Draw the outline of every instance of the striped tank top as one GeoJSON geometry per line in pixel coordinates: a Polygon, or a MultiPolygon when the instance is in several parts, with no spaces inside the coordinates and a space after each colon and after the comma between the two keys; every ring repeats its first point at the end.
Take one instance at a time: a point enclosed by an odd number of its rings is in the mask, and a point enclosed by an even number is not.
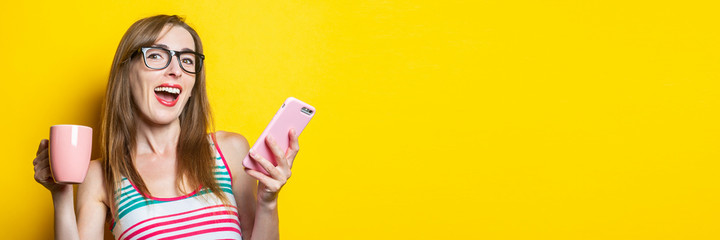
{"type": "Polygon", "coordinates": [[[115,239],[131,239],[135,240],[150,239],[241,239],[241,231],[236,204],[231,186],[232,176],[222,154],[216,144],[213,133],[211,144],[215,150],[215,163],[214,172],[215,178],[224,194],[230,200],[232,207],[224,207],[220,199],[206,189],[197,190],[187,195],[173,198],[159,198],[148,196],[144,199],[133,183],[123,176],[120,188],[115,193],[119,193],[117,199],[118,218],[110,224],[115,239]]]}

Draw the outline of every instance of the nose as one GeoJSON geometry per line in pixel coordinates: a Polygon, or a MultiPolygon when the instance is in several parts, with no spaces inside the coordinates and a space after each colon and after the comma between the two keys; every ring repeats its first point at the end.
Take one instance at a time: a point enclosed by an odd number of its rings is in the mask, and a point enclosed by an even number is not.
{"type": "Polygon", "coordinates": [[[179,62],[176,56],[174,56],[170,58],[170,62],[169,65],[166,69],[166,74],[172,77],[177,78],[181,77],[183,70],[180,68],[179,63],[179,62]]]}

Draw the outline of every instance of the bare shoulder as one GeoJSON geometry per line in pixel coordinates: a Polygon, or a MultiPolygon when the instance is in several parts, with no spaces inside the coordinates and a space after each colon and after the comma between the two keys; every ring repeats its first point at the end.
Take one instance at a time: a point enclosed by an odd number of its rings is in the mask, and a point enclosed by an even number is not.
{"type": "MultiPolygon", "coordinates": [[[[100,159],[96,159],[91,161],[90,162],[86,178],[86,182],[90,177],[93,180],[101,181],[101,183],[104,179],[103,165],[103,161],[100,159]]],[[[92,181],[95,182],[97,181],[92,181]]]]}
{"type": "Polygon", "coordinates": [[[103,161],[100,159],[96,159],[91,161],[90,162],[85,180],[83,184],[87,183],[93,185],[103,185],[104,187],[104,180],[103,161]]]}
{"type": "Polygon", "coordinates": [[[233,147],[234,148],[244,148],[244,150],[247,150],[248,146],[248,142],[246,138],[242,135],[238,133],[223,131],[217,131],[216,133],[216,137],[220,145],[221,144],[228,145],[233,147]]]}
{"type": "Polygon", "coordinates": [[[216,138],[219,146],[225,155],[229,155],[228,154],[237,156],[240,155],[245,155],[249,149],[249,145],[247,139],[242,135],[234,132],[218,131],[216,134],[216,138]]]}
{"type": "Polygon", "coordinates": [[[218,131],[216,135],[217,144],[231,170],[236,170],[233,172],[239,172],[235,169],[242,169],[242,160],[248,152],[249,146],[247,139],[242,135],[234,132],[218,131]]]}

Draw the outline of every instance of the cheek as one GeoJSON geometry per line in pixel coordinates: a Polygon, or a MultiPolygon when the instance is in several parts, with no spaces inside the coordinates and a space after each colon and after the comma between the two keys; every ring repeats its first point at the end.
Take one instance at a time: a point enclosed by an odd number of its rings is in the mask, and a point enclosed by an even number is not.
{"type": "Polygon", "coordinates": [[[129,79],[130,81],[130,90],[132,94],[133,99],[138,99],[143,96],[141,94],[142,91],[141,80],[138,75],[139,74],[135,74],[129,79]]]}
{"type": "Polygon", "coordinates": [[[195,83],[195,79],[193,78],[189,80],[187,86],[186,84],[186,89],[190,91],[188,93],[187,96],[189,97],[193,95],[194,88],[195,83]]]}
{"type": "Polygon", "coordinates": [[[145,78],[148,77],[143,75],[143,72],[133,69],[129,79],[130,84],[129,84],[131,89],[130,90],[132,95],[132,99],[138,104],[142,102],[146,96],[146,93],[145,78]]]}

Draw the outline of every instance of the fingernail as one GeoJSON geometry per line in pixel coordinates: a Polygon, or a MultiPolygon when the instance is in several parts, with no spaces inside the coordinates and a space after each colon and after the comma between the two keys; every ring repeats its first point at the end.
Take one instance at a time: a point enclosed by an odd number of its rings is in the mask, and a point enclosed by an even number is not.
{"type": "Polygon", "coordinates": [[[271,135],[267,135],[269,136],[267,137],[269,141],[273,142],[274,140],[272,136],[271,135]]]}

